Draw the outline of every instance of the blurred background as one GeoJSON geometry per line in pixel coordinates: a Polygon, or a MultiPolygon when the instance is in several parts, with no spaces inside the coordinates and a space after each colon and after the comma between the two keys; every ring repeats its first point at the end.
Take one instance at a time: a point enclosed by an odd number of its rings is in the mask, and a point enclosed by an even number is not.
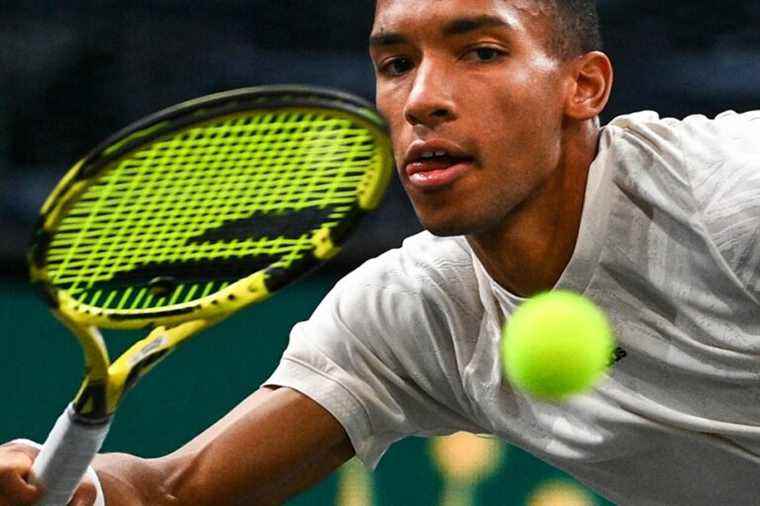
{"type": "MultiPolygon", "coordinates": [[[[303,83],[341,88],[372,100],[375,86],[366,46],[374,3],[370,0],[217,0],[213,2],[166,0],[152,2],[5,0],[0,7],[0,286],[0,316],[7,334],[0,358],[1,403],[7,407],[0,415],[0,441],[20,434],[43,439],[50,424],[76,388],[80,361],[77,348],[25,285],[24,249],[41,202],[67,168],[105,137],[145,115],[178,102],[214,92],[247,86],[280,83],[303,83]],[[44,363],[48,356],[58,356],[55,364],[44,363]]],[[[308,316],[323,295],[339,276],[365,259],[394,246],[420,228],[397,182],[379,210],[330,268],[309,281],[213,330],[147,378],[146,385],[125,404],[106,447],[150,456],[171,450],[222,414],[259,384],[275,366],[291,324],[308,316]],[[222,345],[230,356],[215,352],[222,345]]],[[[711,115],[727,110],[760,109],[760,0],[687,1],[603,0],[599,4],[607,50],[616,66],[616,84],[604,121],[635,110],[652,109],[664,116],[711,115]]],[[[417,504],[469,505],[474,504],[585,505],[606,504],[560,473],[502,442],[460,435],[444,440],[408,440],[393,446],[372,476],[351,462],[332,479],[290,504],[394,505],[417,504]]]]}

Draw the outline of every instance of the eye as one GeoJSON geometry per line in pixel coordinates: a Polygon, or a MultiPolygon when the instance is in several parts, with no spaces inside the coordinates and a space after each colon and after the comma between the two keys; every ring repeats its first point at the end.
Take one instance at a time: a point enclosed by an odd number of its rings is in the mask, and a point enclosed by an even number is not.
{"type": "Polygon", "coordinates": [[[500,49],[492,47],[479,47],[469,50],[465,55],[465,59],[473,60],[478,62],[482,62],[486,63],[495,61],[503,57],[506,53],[500,49]]]}
{"type": "Polygon", "coordinates": [[[399,76],[404,74],[413,68],[413,63],[409,58],[403,57],[394,57],[382,63],[379,69],[380,73],[391,76],[399,76]]]}

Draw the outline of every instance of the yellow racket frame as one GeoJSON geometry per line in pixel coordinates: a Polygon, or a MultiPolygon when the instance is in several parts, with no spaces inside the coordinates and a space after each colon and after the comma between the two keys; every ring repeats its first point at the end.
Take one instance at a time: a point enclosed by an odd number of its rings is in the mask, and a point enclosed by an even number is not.
{"type": "MultiPolygon", "coordinates": [[[[54,315],[77,336],[83,350],[85,365],[85,377],[74,402],[80,414],[110,416],[116,409],[126,390],[170,352],[192,335],[220,321],[243,307],[263,300],[270,296],[265,271],[255,272],[217,292],[193,301],[151,309],[109,309],[91,306],[77,300],[67,292],[51,285],[46,266],[31,261],[31,280],[46,289],[54,315]],[[99,329],[138,329],[153,328],[147,337],[135,343],[112,363],[103,338],[99,329]],[[92,393],[93,389],[105,389],[105,399],[96,400],[92,393]]],[[[371,132],[377,144],[375,170],[366,173],[358,189],[357,202],[361,211],[370,211],[378,206],[391,177],[393,162],[390,144],[382,119],[368,108],[359,115],[331,111],[331,114],[343,115],[371,132]]],[[[62,179],[43,205],[41,212],[42,222],[38,230],[52,235],[60,223],[69,203],[82,194],[90,184],[91,177],[83,177],[89,156],[74,166],[62,179]]],[[[332,242],[330,227],[324,225],[312,232],[313,256],[321,262],[337,254],[342,248],[332,242]]],[[[107,153],[117,151],[127,144],[148,135],[162,123],[137,131],[100,151],[107,153]]],[[[118,163],[118,159],[108,163],[118,163]]]]}

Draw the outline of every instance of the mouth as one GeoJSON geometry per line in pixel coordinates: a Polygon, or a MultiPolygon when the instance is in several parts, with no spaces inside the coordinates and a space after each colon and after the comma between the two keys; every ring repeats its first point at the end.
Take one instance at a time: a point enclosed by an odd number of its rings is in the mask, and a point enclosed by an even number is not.
{"type": "Polygon", "coordinates": [[[409,183],[414,187],[421,190],[434,190],[451,185],[471,169],[475,161],[474,157],[453,143],[442,141],[414,142],[410,147],[405,158],[404,169],[409,183]]]}

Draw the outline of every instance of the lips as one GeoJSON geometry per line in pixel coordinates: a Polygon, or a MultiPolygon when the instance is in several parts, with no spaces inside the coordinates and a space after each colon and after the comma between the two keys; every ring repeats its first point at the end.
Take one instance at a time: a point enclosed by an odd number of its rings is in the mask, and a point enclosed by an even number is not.
{"type": "Polygon", "coordinates": [[[404,167],[409,183],[416,188],[423,190],[431,190],[450,185],[467,172],[474,162],[475,158],[455,143],[444,140],[436,140],[434,141],[416,142],[411,145],[406,154],[404,167]]]}

